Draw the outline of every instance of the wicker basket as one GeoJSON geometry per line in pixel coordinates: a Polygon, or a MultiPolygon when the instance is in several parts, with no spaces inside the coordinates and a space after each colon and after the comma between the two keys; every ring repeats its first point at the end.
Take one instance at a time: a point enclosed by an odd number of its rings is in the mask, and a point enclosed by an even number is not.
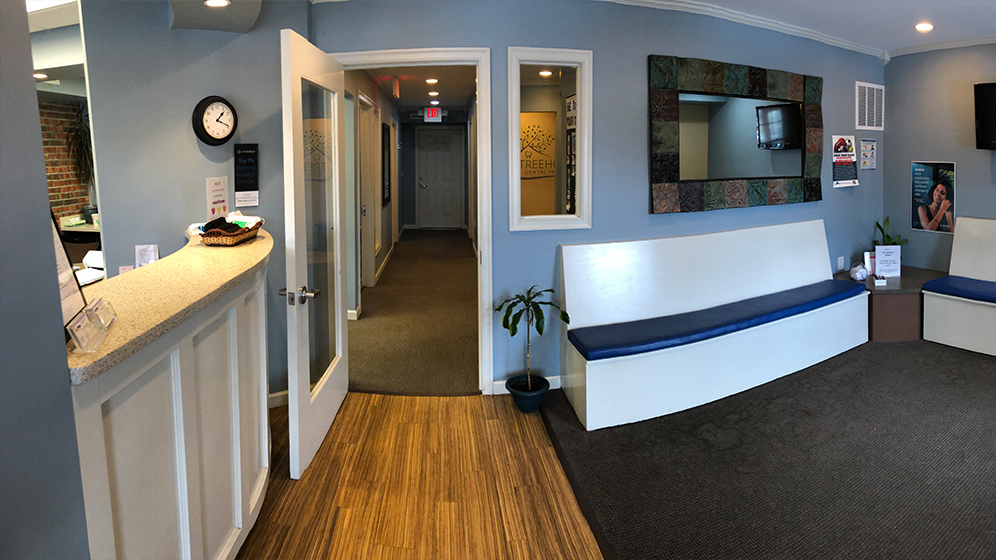
{"type": "Polygon", "coordinates": [[[211,230],[201,234],[202,241],[205,245],[212,246],[233,246],[255,238],[263,223],[259,222],[250,228],[244,228],[232,233],[227,233],[217,229],[211,230]]]}

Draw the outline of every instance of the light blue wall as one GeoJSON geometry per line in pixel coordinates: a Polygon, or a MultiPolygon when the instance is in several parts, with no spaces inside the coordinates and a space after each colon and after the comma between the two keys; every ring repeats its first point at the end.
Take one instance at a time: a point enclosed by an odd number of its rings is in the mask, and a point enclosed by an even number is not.
{"type": "MultiPolygon", "coordinates": [[[[869,232],[882,213],[882,171],[860,173],[861,187],[835,190],[830,187],[830,159],[825,157],[823,169],[823,202],[678,215],[650,215],[647,154],[648,130],[647,55],[656,54],[704,58],[824,77],[823,117],[826,134],[824,150],[830,152],[830,134],[854,134],[854,81],[882,83],[884,72],[879,59],[803,39],[704,16],[608,3],[559,0],[538,2],[513,1],[407,2],[373,1],[317,4],[312,7],[312,42],[327,52],[416,47],[491,47],[493,283],[496,300],[534,284],[557,286],[556,250],[559,244],[681,235],[817,218],[825,218],[832,263],[839,254],[849,261],[868,247],[869,232]],[[587,230],[512,233],[508,229],[507,47],[511,45],[587,49],[593,50],[593,229],[587,230]]],[[[523,367],[524,336],[511,341],[496,319],[494,339],[494,376],[498,380],[523,367]]],[[[558,338],[552,334],[534,339],[532,358],[537,369],[549,374],[559,374],[558,338]]]]}
{"type": "Polygon", "coordinates": [[[258,143],[260,152],[260,207],[242,209],[245,214],[258,214],[266,220],[265,229],[274,236],[274,249],[267,271],[270,391],[286,390],[286,310],[276,293],[285,282],[283,182],[279,29],[290,28],[303,35],[307,32],[307,0],[264,2],[256,25],[246,34],[198,30],[170,30],[167,0],[133,1],[82,0],[83,31],[91,90],[91,106],[103,244],[109,275],[114,276],[121,265],[134,264],[134,244],[158,243],[162,257],[174,252],[185,244],[184,230],[190,223],[206,221],[206,177],[229,176],[229,200],[233,200],[233,152],[235,143],[258,143]],[[234,140],[219,147],[206,146],[195,138],[190,121],[194,106],[207,95],[220,95],[233,103],[240,121],[234,140]]]}
{"type": "Polygon", "coordinates": [[[763,150],[758,148],[757,133],[756,107],[777,104],[777,102],[766,100],[731,98],[725,103],[709,105],[709,115],[708,178],[713,179],[737,178],[802,176],[802,150],[763,150]]]}
{"type": "Polygon", "coordinates": [[[32,73],[28,21],[24,2],[0,1],[0,155],[0,337],[0,529],[0,558],[89,558],[81,474],[56,268],[37,96],[32,73]]]}
{"type": "Polygon", "coordinates": [[[940,270],[948,270],[952,239],[950,235],[911,229],[911,161],[943,161],[956,163],[955,216],[996,218],[996,151],[975,149],[974,83],[996,82],[996,44],[957,48],[896,57],[886,67],[885,148],[879,155],[880,166],[884,160],[886,182],[884,192],[885,215],[890,216],[890,233],[897,232],[911,240],[902,249],[904,264],[940,270]]]}

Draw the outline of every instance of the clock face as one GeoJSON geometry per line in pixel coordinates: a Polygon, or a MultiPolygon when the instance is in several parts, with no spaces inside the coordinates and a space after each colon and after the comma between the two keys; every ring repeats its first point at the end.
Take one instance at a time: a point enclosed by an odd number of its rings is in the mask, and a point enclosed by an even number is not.
{"type": "Polygon", "coordinates": [[[203,99],[195,106],[192,116],[192,125],[194,133],[200,141],[210,146],[220,146],[233,138],[238,125],[238,116],[232,104],[220,96],[208,96],[203,99]]]}
{"type": "Polygon", "coordinates": [[[212,137],[216,139],[221,139],[229,136],[233,129],[235,120],[232,108],[224,103],[216,101],[210,104],[205,110],[203,114],[203,126],[205,131],[212,137]]]}

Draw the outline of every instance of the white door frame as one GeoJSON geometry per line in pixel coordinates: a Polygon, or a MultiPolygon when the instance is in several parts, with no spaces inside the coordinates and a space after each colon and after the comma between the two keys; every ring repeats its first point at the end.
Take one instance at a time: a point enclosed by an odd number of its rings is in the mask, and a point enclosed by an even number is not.
{"type": "MultiPolygon", "coordinates": [[[[466,175],[467,169],[467,152],[469,145],[466,128],[459,125],[415,125],[415,175],[421,185],[422,172],[420,162],[420,132],[426,130],[434,130],[445,129],[460,132],[460,154],[463,158],[460,163],[461,169],[457,175],[465,183],[460,189],[460,200],[459,205],[461,216],[461,222],[459,227],[466,228],[466,206],[468,198],[469,181],[466,175]]],[[[418,228],[428,227],[421,222],[421,211],[423,199],[421,188],[416,188],[416,224],[418,228]]]]}
{"type": "Polygon", "coordinates": [[[349,70],[405,66],[440,66],[467,65],[476,67],[478,110],[477,143],[477,200],[479,234],[478,249],[479,383],[482,394],[493,394],[493,314],[492,271],[492,241],[491,124],[490,48],[423,48],[337,53],[331,55],[349,70]]]}
{"type": "Polygon", "coordinates": [[[400,227],[399,214],[399,167],[400,151],[398,147],[399,125],[398,121],[392,117],[390,124],[390,152],[392,156],[390,167],[391,177],[391,186],[392,230],[392,244],[399,240],[400,227]]]}
{"type": "Polygon", "coordinates": [[[379,107],[370,96],[358,89],[356,93],[356,128],[357,132],[356,149],[357,160],[359,204],[361,209],[366,207],[367,216],[361,211],[358,216],[360,247],[360,277],[361,287],[373,287],[376,282],[376,258],[379,236],[377,221],[380,199],[376,198],[377,190],[378,163],[379,143],[373,140],[379,139],[379,107]],[[367,167],[364,157],[372,158],[367,167]],[[365,119],[369,110],[369,123],[365,119]]]}

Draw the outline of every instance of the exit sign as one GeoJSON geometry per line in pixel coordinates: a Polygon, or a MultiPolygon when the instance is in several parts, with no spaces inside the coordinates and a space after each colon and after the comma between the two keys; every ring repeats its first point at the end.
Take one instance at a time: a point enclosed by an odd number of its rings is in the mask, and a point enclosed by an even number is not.
{"type": "Polygon", "coordinates": [[[442,117],[441,113],[441,109],[437,107],[431,107],[425,109],[425,113],[424,122],[441,122],[442,117]]]}

